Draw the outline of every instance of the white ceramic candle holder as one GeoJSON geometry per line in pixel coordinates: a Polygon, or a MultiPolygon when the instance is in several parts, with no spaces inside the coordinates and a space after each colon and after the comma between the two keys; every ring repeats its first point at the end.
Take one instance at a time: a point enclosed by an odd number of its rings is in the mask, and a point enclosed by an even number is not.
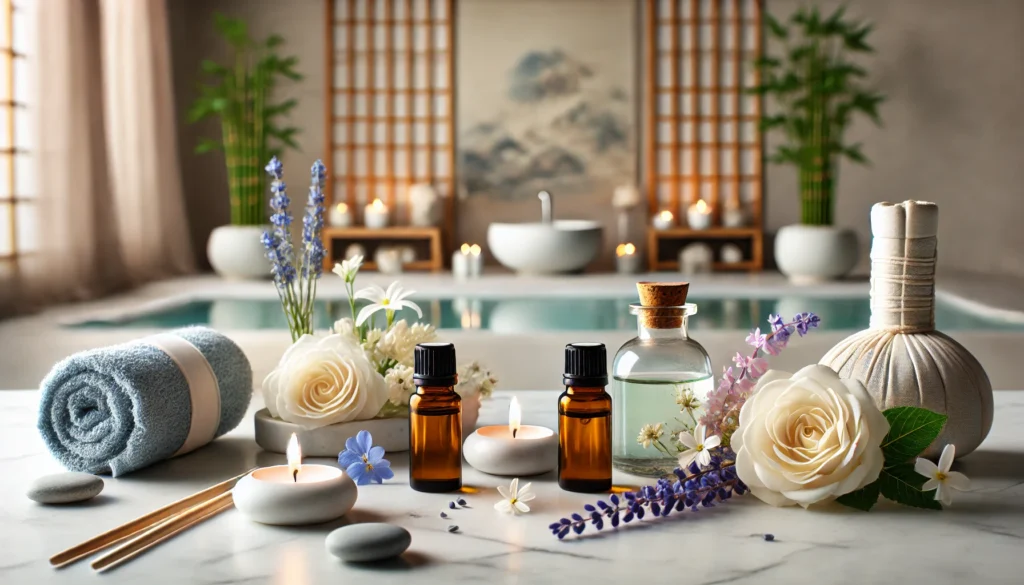
{"type": "Polygon", "coordinates": [[[233,489],[234,504],[244,516],[256,522],[274,525],[301,525],[323,523],[337,518],[348,512],[356,502],[358,491],[356,484],[341,469],[324,465],[303,464],[293,479],[291,468],[287,465],[260,468],[240,480],[233,489]]]}
{"type": "Polygon", "coordinates": [[[328,216],[328,222],[331,227],[350,227],[352,224],[352,216],[348,206],[344,203],[338,203],[330,208],[328,216]]]}
{"type": "Polygon", "coordinates": [[[748,223],[748,215],[745,209],[741,207],[726,207],[722,213],[722,223],[724,227],[732,228],[745,227],[748,223]]]}
{"type": "Polygon", "coordinates": [[[618,273],[623,274],[634,274],[640,271],[641,265],[641,259],[634,244],[630,243],[623,243],[616,247],[616,268],[618,273]]]}
{"type": "Polygon", "coordinates": [[[553,430],[538,426],[525,425],[519,428],[514,439],[511,430],[508,426],[488,426],[477,429],[466,439],[463,449],[465,459],[472,467],[487,474],[503,476],[526,476],[543,474],[556,468],[557,460],[558,439],[553,430]]]}
{"type": "Polygon", "coordinates": [[[711,227],[711,208],[700,198],[696,203],[690,206],[687,211],[687,220],[689,228],[695,230],[705,230],[711,227]]]}
{"type": "Polygon", "coordinates": [[[672,228],[675,224],[675,218],[671,211],[663,210],[655,215],[652,219],[652,227],[657,230],[666,230],[672,228]]]}
{"type": "Polygon", "coordinates": [[[462,280],[472,278],[477,278],[481,275],[483,266],[483,259],[480,246],[476,244],[471,245],[463,243],[461,248],[453,253],[452,260],[452,271],[455,278],[462,280]]]}
{"type": "Polygon", "coordinates": [[[387,227],[389,222],[388,209],[380,199],[374,199],[374,201],[366,206],[364,216],[364,223],[367,228],[376,229],[381,229],[387,227]]]}

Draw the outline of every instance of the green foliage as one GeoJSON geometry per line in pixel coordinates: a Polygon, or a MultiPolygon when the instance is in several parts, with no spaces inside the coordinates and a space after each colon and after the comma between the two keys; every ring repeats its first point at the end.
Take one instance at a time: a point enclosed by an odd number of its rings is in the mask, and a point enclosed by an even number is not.
{"type": "Polygon", "coordinates": [[[224,65],[208,59],[201,63],[200,70],[207,80],[199,84],[199,95],[186,115],[190,123],[213,117],[220,119],[221,135],[218,139],[202,138],[194,150],[199,154],[223,149],[228,173],[232,225],[253,225],[265,223],[265,196],[266,175],[262,169],[266,161],[286,147],[299,149],[295,138],[298,128],[279,125],[276,120],[287,115],[298,104],[294,99],[275,104],[268,103],[269,96],[281,79],[296,81],[303,78],[296,70],[297,58],[279,56],[274,50],[283,44],[283,38],[273,34],[261,42],[251,38],[245,21],[218,14],[214,17],[214,27],[232,49],[232,62],[224,65]]]}
{"type": "Polygon", "coordinates": [[[870,510],[877,501],[879,495],[898,503],[909,506],[928,509],[942,509],[941,505],[934,499],[935,491],[922,492],[921,488],[928,479],[914,470],[914,461],[940,434],[948,417],[922,408],[912,407],[896,407],[882,412],[890,424],[890,429],[881,444],[885,463],[878,480],[861,489],[837,498],[837,503],[865,511],[870,510]]]}
{"type": "Polygon", "coordinates": [[[926,449],[935,439],[939,434],[947,421],[948,417],[925,409],[912,407],[898,407],[885,410],[884,414],[890,424],[890,430],[882,444],[886,465],[902,463],[916,457],[926,449]]]}
{"type": "Polygon", "coordinates": [[[845,7],[841,7],[827,17],[822,15],[817,6],[803,6],[783,22],[766,13],[764,18],[767,37],[775,40],[783,47],[779,56],[766,55],[755,62],[761,74],[761,84],[752,90],[759,95],[773,97],[780,112],[764,115],[760,125],[763,131],[782,131],[786,140],[768,158],[771,162],[796,165],[800,175],[801,215],[802,224],[829,225],[833,222],[833,200],[839,157],[844,156],[854,162],[868,164],[859,144],[844,144],[844,133],[855,115],[865,115],[877,124],[881,124],[878,108],[886,97],[862,86],[861,81],[867,77],[867,70],[848,60],[851,55],[871,53],[874,49],[865,41],[873,26],[848,20],[845,16],[845,7]]]}

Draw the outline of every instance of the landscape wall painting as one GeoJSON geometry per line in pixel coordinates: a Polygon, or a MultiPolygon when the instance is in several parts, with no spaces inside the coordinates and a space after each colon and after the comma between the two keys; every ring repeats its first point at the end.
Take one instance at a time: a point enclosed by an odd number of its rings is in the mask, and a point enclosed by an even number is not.
{"type": "Polygon", "coordinates": [[[486,225],[492,221],[537,221],[541,215],[537,192],[545,189],[553,194],[556,219],[597,219],[614,228],[610,203],[615,186],[637,182],[635,4],[630,0],[557,0],[463,0],[459,2],[457,37],[457,127],[458,175],[460,184],[459,235],[483,243],[486,225]]]}

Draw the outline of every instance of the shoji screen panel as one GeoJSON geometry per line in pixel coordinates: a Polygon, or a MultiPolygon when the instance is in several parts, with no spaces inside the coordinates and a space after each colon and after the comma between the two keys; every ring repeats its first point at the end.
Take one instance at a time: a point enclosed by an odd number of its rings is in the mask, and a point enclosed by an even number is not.
{"type": "Polygon", "coordinates": [[[379,197],[392,212],[392,224],[408,224],[408,186],[417,183],[430,183],[444,198],[446,207],[444,226],[450,234],[453,221],[454,166],[453,37],[454,0],[326,0],[328,31],[326,69],[328,98],[326,102],[327,150],[333,154],[329,190],[334,202],[347,202],[359,219],[365,204],[379,197]]]}
{"type": "Polygon", "coordinates": [[[747,91],[758,84],[757,71],[752,63],[761,52],[761,27],[763,0],[648,0],[645,6],[646,36],[646,176],[651,214],[665,208],[679,214],[700,196],[713,207],[717,226],[722,206],[741,205],[750,210],[753,226],[760,226],[762,213],[762,144],[759,129],[760,99],[747,91]]]}

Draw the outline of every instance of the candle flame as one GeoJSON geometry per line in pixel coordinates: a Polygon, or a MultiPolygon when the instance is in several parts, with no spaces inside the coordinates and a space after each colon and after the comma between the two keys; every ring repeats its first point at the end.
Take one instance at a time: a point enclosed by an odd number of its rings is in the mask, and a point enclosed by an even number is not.
{"type": "Polygon", "coordinates": [[[345,213],[348,211],[348,207],[346,203],[338,203],[336,207],[337,211],[340,213],[345,213]]]}
{"type": "Polygon", "coordinates": [[[616,253],[619,257],[632,255],[636,253],[636,248],[634,244],[630,243],[624,243],[618,245],[616,249],[616,253]]]}
{"type": "Polygon", "coordinates": [[[371,207],[376,211],[386,211],[386,206],[379,198],[375,198],[371,204],[371,207]]]}
{"type": "Polygon", "coordinates": [[[708,212],[708,206],[706,202],[702,199],[698,199],[694,207],[697,212],[703,214],[708,212]]]}
{"type": "Polygon", "coordinates": [[[463,255],[467,255],[470,253],[471,247],[468,243],[463,243],[460,248],[460,250],[463,255]]]}
{"type": "Polygon", "coordinates": [[[481,248],[478,244],[473,244],[469,249],[470,254],[474,256],[479,256],[481,252],[481,248]]]}
{"type": "Polygon", "coordinates": [[[660,212],[660,216],[662,220],[667,221],[671,221],[674,217],[671,211],[665,210],[664,210],[660,212]]]}
{"type": "Polygon", "coordinates": [[[298,440],[296,434],[293,433],[286,448],[286,457],[288,466],[293,478],[296,478],[301,466],[301,448],[298,440]]]}
{"type": "Polygon", "coordinates": [[[521,426],[521,408],[517,398],[513,396],[510,404],[509,413],[509,427],[514,438],[515,438],[517,432],[521,426]]]}

